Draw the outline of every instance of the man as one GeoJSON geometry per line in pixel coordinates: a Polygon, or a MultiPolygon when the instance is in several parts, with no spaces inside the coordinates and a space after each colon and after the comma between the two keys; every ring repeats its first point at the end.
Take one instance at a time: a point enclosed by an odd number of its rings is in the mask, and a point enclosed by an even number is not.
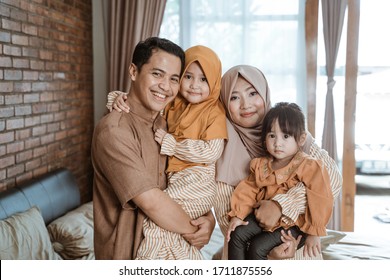
{"type": "Polygon", "coordinates": [[[167,230],[182,234],[191,244],[200,248],[207,242],[211,235],[215,222],[212,213],[193,222],[180,206],[175,202],[163,191],[166,187],[165,169],[166,165],[166,156],[160,155],[159,145],[154,139],[154,132],[159,128],[166,129],[166,122],[160,115],[160,111],[170,102],[174,99],[178,92],[181,74],[184,69],[184,52],[180,47],[166,39],[153,37],[139,43],[134,50],[132,62],[129,68],[129,73],[131,80],[131,87],[126,101],[131,111],[127,114],[113,112],[105,116],[96,126],[92,142],[92,161],[94,169],[93,201],[94,207],[94,243],[96,259],[134,259],[139,245],[142,239],[142,229],[144,217],[148,217],[161,227],[167,230]]]}

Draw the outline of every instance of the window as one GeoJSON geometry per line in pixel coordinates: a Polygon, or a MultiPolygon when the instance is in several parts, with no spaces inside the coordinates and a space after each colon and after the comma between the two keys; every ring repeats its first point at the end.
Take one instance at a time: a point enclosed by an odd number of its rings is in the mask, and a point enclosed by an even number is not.
{"type": "MultiPolygon", "coordinates": [[[[355,139],[356,145],[355,156],[358,173],[365,170],[374,173],[390,173],[390,167],[390,130],[383,128],[382,120],[390,120],[390,82],[390,57],[388,53],[390,43],[386,36],[386,27],[390,25],[390,18],[388,14],[390,7],[390,2],[383,0],[360,1],[360,15],[358,61],[357,93],[356,100],[355,131],[355,139]]],[[[334,78],[336,82],[333,92],[335,110],[338,156],[342,158],[343,148],[344,118],[345,79],[346,49],[348,10],[347,9],[338,53],[334,78]]],[[[326,95],[327,80],[325,66],[325,51],[322,26],[322,13],[320,9],[319,14],[318,67],[316,121],[316,139],[319,144],[322,138],[326,95]]]]}
{"type": "Polygon", "coordinates": [[[184,48],[200,44],[210,47],[218,54],[222,62],[223,72],[236,65],[243,64],[249,64],[257,67],[263,71],[269,83],[272,94],[272,103],[283,101],[297,102],[304,110],[306,109],[305,88],[305,79],[306,75],[305,60],[304,16],[305,0],[168,0],[159,36],[170,39],[184,48]]]}

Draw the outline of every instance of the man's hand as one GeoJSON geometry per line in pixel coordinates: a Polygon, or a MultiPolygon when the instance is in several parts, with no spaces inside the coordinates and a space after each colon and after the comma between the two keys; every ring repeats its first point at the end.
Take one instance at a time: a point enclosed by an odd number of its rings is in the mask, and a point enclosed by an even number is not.
{"type": "Polygon", "coordinates": [[[183,234],[183,237],[193,246],[200,250],[201,249],[206,245],[208,244],[214,229],[215,225],[215,219],[211,211],[205,215],[198,218],[199,219],[193,220],[192,219],[191,224],[198,227],[198,230],[194,233],[183,234]]]}
{"type": "Polygon", "coordinates": [[[268,259],[271,260],[278,260],[283,259],[292,258],[294,257],[297,250],[298,245],[302,237],[300,234],[296,240],[294,237],[289,230],[287,235],[285,231],[281,231],[282,235],[281,239],[282,239],[283,243],[282,244],[278,246],[273,248],[268,255],[268,259]]]}
{"type": "Polygon", "coordinates": [[[265,229],[272,229],[277,223],[280,219],[282,215],[281,209],[279,207],[277,203],[277,202],[270,200],[261,200],[258,205],[260,206],[254,211],[256,218],[256,219],[259,223],[260,227],[261,227],[265,229]]]}
{"type": "Polygon", "coordinates": [[[312,257],[316,257],[316,256],[321,254],[321,247],[320,238],[321,237],[317,236],[308,235],[305,242],[303,254],[306,258],[306,256],[312,257]]]}

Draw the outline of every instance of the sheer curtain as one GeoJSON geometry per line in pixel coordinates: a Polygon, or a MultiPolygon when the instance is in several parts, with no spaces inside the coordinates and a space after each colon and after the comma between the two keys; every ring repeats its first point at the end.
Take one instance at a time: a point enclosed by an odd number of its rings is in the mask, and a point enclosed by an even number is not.
{"type": "Polygon", "coordinates": [[[133,49],[139,41],[151,36],[158,36],[165,9],[166,0],[111,0],[108,7],[109,11],[108,37],[109,61],[108,65],[109,69],[109,82],[108,87],[109,91],[115,90],[128,91],[130,86],[128,72],[128,68],[131,62],[133,49]]]}
{"type": "MultiPolygon", "coordinates": [[[[327,86],[326,103],[324,121],[324,128],[322,138],[322,146],[336,162],[338,161],[337,152],[336,130],[333,94],[333,89],[335,84],[334,75],[337,56],[341,36],[343,28],[344,17],[347,4],[347,0],[322,0],[323,28],[325,47],[327,82],[327,86]]],[[[339,230],[341,226],[340,219],[341,202],[340,197],[335,200],[335,204],[333,214],[330,223],[328,224],[328,228],[339,230]]]]}
{"type": "Polygon", "coordinates": [[[272,103],[283,101],[297,102],[306,112],[305,81],[306,76],[304,24],[305,0],[275,0],[271,1],[265,0],[204,0],[200,1],[190,0],[168,0],[160,35],[176,42],[185,49],[191,46],[199,44],[205,45],[213,49],[221,59],[224,72],[233,66],[240,64],[249,64],[257,67],[265,73],[272,93],[272,103]]]}

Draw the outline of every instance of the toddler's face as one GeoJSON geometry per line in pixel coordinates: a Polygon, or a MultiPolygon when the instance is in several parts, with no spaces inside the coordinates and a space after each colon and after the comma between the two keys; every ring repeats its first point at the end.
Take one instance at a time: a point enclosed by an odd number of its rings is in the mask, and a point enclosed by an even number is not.
{"type": "Polygon", "coordinates": [[[186,71],[183,76],[180,87],[180,92],[183,97],[190,103],[196,104],[201,102],[205,100],[210,94],[210,89],[205,75],[199,63],[197,62],[192,62],[188,67],[186,71]]]}

